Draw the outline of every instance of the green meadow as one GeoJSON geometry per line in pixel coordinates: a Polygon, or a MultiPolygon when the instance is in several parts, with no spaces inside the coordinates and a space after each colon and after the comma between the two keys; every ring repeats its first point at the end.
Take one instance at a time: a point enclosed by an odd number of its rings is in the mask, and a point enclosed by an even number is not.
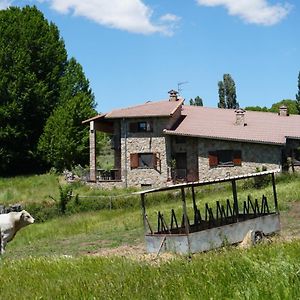
{"type": "MultiPolygon", "coordinates": [[[[59,185],[66,187],[54,174],[4,179],[0,179],[0,203],[7,204],[21,203],[34,217],[39,216],[36,223],[21,230],[7,247],[6,252],[0,259],[0,299],[237,299],[300,299],[300,204],[300,177],[289,175],[277,177],[277,190],[283,225],[282,236],[273,237],[272,242],[260,244],[248,249],[241,249],[235,246],[228,246],[218,250],[194,255],[190,257],[175,255],[146,255],[143,246],[143,231],[140,204],[138,196],[132,195],[132,191],[118,190],[107,191],[94,189],[77,183],[71,187],[74,196],[68,201],[65,215],[59,211],[59,202],[60,198],[59,185]]],[[[173,193],[163,193],[159,195],[148,196],[146,200],[150,222],[155,226],[157,211],[169,212],[173,207],[179,214],[181,209],[180,195],[173,193]]],[[[224,185],[196,189],[197,205],[202,208],[206,202],[210,204],[232,198],[230,186],[224,185]]],[[[259,198],[263,194],[267,195],[271,202],[272,187],[266,186],[257,190],[253,189],[251,182],[246,183],[239,182],[238,187],[238,196],[245,201],[248,195],[259,198]]],[[[192,208],[188,191],[188,206],[192,208]]]]}

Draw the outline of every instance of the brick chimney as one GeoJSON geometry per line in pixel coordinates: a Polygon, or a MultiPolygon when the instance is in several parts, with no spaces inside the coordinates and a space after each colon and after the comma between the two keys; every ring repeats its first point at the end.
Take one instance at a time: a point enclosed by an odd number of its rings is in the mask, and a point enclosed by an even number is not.
{"type": "Polygon", "coordinates": [[[283,105],[279,107],[279,110],[278,115],[281,116],[289,116],[288,111],[288,110],[287,106],[283,105]]]}
{"type": "Polygon", "coordinates": [[[178,99],[178,95],[177,97],[178,92],[174,90],[171,90],[167,93],[169,93],[169,101],[177,101],[178,99]]]}
{"type": "Polygon", "coordinates": [[[236,116],[235,125],[241,126],[245,126],[248,124],[246,123],[245,122],[245,110],[241,109],[236,109],[235,112],[236,116]]]}

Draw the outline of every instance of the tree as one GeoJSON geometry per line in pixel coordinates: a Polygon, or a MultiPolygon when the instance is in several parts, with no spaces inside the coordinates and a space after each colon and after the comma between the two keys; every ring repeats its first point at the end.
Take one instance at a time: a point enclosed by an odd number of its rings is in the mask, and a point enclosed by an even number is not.
{"type": "Polygon", "coordinates": [[[59,104],[47,121],[44,132],[40,138],[38,146],[39,151],[49,165],[54,167],[61,172],[65,168],[69,169],[76,164],[84,165],[88,163],[89,157],[89,135],[86,127],[81,124],[82,120],[88,119],[96,114],[94,96],[89,86],[89,82],[86,78],[80,64],[72,57],[67,65],[66,71],[60,81],[61,89],[59,104]]]}
{"type": "Polygon", "coordinates": [[[0,122],[0,174],[5,175],[9,173],[19,173],[36,169],[40,166],[37,151],[37,144],[47,119],[59,101],[60,87],[60,78],[64,71],[67,58],[64,42],[60,37],[58,29],[53,23],[49,23],[37,8],[27,6],[23,8],[13,7],[0,11],[0,122]]]}
{"type": "Polygon", "coordinates": [[[221,108],[226,108],[225,94],[225,90],[223,81],[219,81],[218,83],[219,99],[218,107],[221,108]]]}
{"type": "Polygon", "coordinates": [[[299,115],[300,113],[300,72],[299,70],[298,79],[298,91],[296,95],[296,99],[297,111],[299,115]]]}
{"type": "Polygon", "coordinates": [[[247,111],[257,111],[268,112],[269,110],[266,106],[262,107],[258,106],[250,106],[243,108],[247,111]]]}
{"type": "Polygon", "coordinates": [[[196,95],[195,99],[190,99],[190,105],[199,106],[203,106],[203,101],[201,97],[197,96],[196,95]]]}
{"type": "Polygon", "coordinates": [[[223,81],[219,81],[218,83],[219,93],[219,101],[218,106],[219,108],[223,108],[234,109],[239,107],[239,105],[237,101],[236,90],[235,83],[230,74],[224,74],[223,77],[223,81]]]}
{"type": "Polygon", "coordinates": [[[273,112],[278,113],[279,111],[280,106],[285,105],[288,109],[288,113],[291,114],[298,114],[297,103],[297,101],[289,99],[284,99],[278,102],[273,104],[269,110],[271,112],[273,112]]]}
{"type": "Polygon", "coordinates": [[[254,111],[273,112],[278,113],[281,106],[284,105],[288,108],[288,113],[291,114],[298,114],[297,103],[295,100],[288,99],[284,99],[280,101],[273,104],[272,104],[271,108],[268,109],[267,107],[253,106],[245,107],[245,110],[254,111]]]}

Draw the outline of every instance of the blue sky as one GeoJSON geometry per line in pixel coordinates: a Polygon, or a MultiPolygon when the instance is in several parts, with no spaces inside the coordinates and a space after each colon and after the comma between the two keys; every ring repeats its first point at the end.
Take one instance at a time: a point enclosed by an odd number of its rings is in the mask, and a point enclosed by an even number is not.
{"type": "Polygon", "coordinates": [[[230,73],[236,83],[237,97],[241,107],[253,105],[268,106],[283,99],[294,99],[297,91],[297,79],[300,68],[300,3],[295,0],[278,1],[272,0],[116,0],[0,0],[0,10],[10,6],[35,5],[43,12],[46,18],[57,25],[65,42],[69,57],[74,56],[83,67],[96,98],[98,112],[106,112],[116,108],[125,107],[143,103],[150,100],[167,99],[169,89],[177,89],[180,82],[181,94],[188,104],[189,99],[198,96],[202,97],[205,106],[216,107],[218,102],[218,93],[217,82],[221,80],[224,73],[230,73]]]}

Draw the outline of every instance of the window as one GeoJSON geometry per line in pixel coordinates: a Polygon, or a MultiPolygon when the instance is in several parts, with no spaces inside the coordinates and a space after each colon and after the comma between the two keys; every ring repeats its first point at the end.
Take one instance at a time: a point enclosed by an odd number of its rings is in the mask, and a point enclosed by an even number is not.
{"type": "Polygon", "coordinates": [[[129,131],[134,133],[135,132],[152,132],[153,130],[152,122],[148,121],[143,121],[139,122],[133,122],[129,124],[129,131]]]}
{"type": "Polygon", "coordinates": [[[160,157],[159,153],[131,153],[130,156],[130,163],[131,169],[142,168],[152,168],[160,171],[161,167],[160,157]]]}
{"type": "Polygon", "coordinates": [[[293,157],[293,162],[295,166],[300,166],[300,149],[298,148],[294,148],[296,149],[292,149],[292,151],[290,152],[292,152],[291,156],[293,157]]]}
{"type": "Polygon", "coordinates": [[[186,138],[183,136],[176,136],[175,139],[175,143],[178,144],[182,144],[186,143],[186,138]]]}
{"type": "Polygon", "coordinates": [[[140,153],[138,154],[139,160],[139,167],[142,168],[153,168],[154,166],[154,161],[155,157],[154,157],[153,153],[140,153]]]}
{"type": "Polygon", "coordinates": [[[216,151],[211,151],[208,153],[209,161],[209,166],[212,167],[216,167],[225,166],[223,167],[230,166],[241,166],[241,151],[239,150],[218,150],[216,151]]]}

